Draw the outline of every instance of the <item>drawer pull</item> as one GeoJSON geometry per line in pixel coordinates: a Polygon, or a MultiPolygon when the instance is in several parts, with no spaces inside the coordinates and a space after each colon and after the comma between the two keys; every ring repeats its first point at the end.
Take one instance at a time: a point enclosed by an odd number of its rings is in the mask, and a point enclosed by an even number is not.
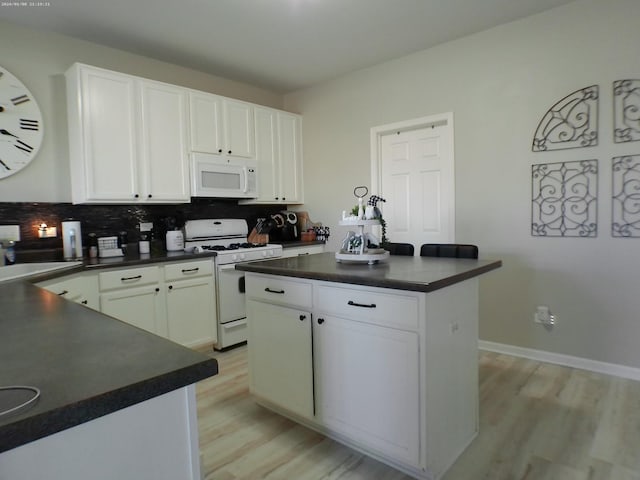
{"type": "Polygon", "coordinates": [[[69,291],[67,290],[63,290],[62,292],[58,293],[59,296],[63,296],[69,293],[69,291]]]}
{"type": "Polygon", "coordinates": [[[311,254],[308,252],[303,252],[305,253],[299,253],[298,256],[303,256],[311,254]]]}
{"type": "Polygon", "coordinates": [[[121,281],[123,282],[128,281],[141,279],[142,277],[142,275],[136,275],[138,276],[126,277],[121,277],[121,281]]]}
{"type": "Polygon", "coordinates": [[[348,301],[348,305],[353,306],[361,307],[366,308],[376,308],[376,304],[362,304],[351,301],[348,301]]]}
{"type": "Polygon", "coordinates": [[[83,300],[82,302],[81,300],[81,304],[86,305],[88,304],[88,301],[87,300],[83,300]]]}
{"type": "Polygon", "coordinates": [[[265,292],[280,294],[285,294],[285,290],[273,290],[268,287],[266,287],[265,290],[265,292]]]}
{"type": "Polygon", "coordinates": [[[196,268],[186,269],[181,269],[182,273],[186,273],[195,272],[199,271],[199,267],[194,267],[196,268]]]}

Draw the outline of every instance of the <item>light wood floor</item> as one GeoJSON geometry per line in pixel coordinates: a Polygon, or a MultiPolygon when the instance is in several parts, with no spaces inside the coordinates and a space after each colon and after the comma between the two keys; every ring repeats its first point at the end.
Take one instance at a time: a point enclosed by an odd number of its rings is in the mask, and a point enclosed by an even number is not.
{"type": "MultiPolygon", "coordinates": [[[[493,353],[480,352],[480,433],[442,480],[640,480],[640,382],[493,353]]],[[[305,480],[317,479],[408,480],[408,476],[339,444],[255,404],[248,392],[247,351],[245,346],[222,353],[200,349],[219,360],[220,374],[197,384],[197,394],[201,449],[206,480],[262,479],[305,480]]]]}

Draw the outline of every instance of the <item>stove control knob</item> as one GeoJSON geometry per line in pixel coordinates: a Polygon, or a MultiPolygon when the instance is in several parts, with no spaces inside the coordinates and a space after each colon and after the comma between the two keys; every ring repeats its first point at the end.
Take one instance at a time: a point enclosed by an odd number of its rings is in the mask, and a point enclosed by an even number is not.
{"type": "Polygon", "coordinates": [[[267,251],[263,251],[262,254],[263,257],[267,257],[268,256],[268,252],[267,251]]]}
{"type": "Polygon", "coordinates": [[[267,255],[269,256],[273,256],[273,249],[272,251],[271,249],[267,251],[267,255]]]}
{"type": "Polygon", "coordinates": [[[244,260],[246,257],[247,256],[243,253],[242,253],[239,255],[241,260],[244,260]]]}
{"type": "Polygon", "coordinates": [[[232,254],[231,259],[233,260],[231,261],[235,261],[237,260],[237,256],[236,254],[232,254]]]}

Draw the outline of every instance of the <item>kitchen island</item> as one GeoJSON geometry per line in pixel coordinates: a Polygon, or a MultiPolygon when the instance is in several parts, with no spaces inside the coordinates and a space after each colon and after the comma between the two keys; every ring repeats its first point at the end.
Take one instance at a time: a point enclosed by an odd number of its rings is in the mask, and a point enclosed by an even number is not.
{"type": "Polygon", "coordinates": [[[478,276],[500,267],[501,261],[486,260],[391,256],[388,261],[374,265],[337,263],[332,252],[313,255],[242,264],[235,267],[246,272],[247,311],[249,324],[249,371],[251,392],[261,404],[420,479],[439,479],[473,439],[478,432],[478,276]]]}
{"type": "Polygon", "coordinates": [[[41,396],[32,404],[9,415],[0,415],[0,478],[16,480],[43,478],[58,480],[131,478],[142,479],[200,479],[200,470],[194,383],[218,373],[217,361],[206,356],[40,289],[25,279],[0,283],[0,387],[26,385],[38,388],[41,396]]]}

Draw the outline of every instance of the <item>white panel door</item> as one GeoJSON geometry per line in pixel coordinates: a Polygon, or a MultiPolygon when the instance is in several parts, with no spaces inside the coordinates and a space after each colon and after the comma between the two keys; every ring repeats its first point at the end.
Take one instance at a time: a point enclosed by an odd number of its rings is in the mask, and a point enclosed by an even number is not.
{"type": "Polygon", "coordinates": [[[381,194],[387,201],[382,207],[384,217],[387,223],[387,236],[390,242],[405,242],[414,244],[419,255],[419,246],[424,243],[447,243],[454,242],[454,168],[450,129],[449,125],[435,125],[429,127],[386,134],[381,137],[381,194]]]}

